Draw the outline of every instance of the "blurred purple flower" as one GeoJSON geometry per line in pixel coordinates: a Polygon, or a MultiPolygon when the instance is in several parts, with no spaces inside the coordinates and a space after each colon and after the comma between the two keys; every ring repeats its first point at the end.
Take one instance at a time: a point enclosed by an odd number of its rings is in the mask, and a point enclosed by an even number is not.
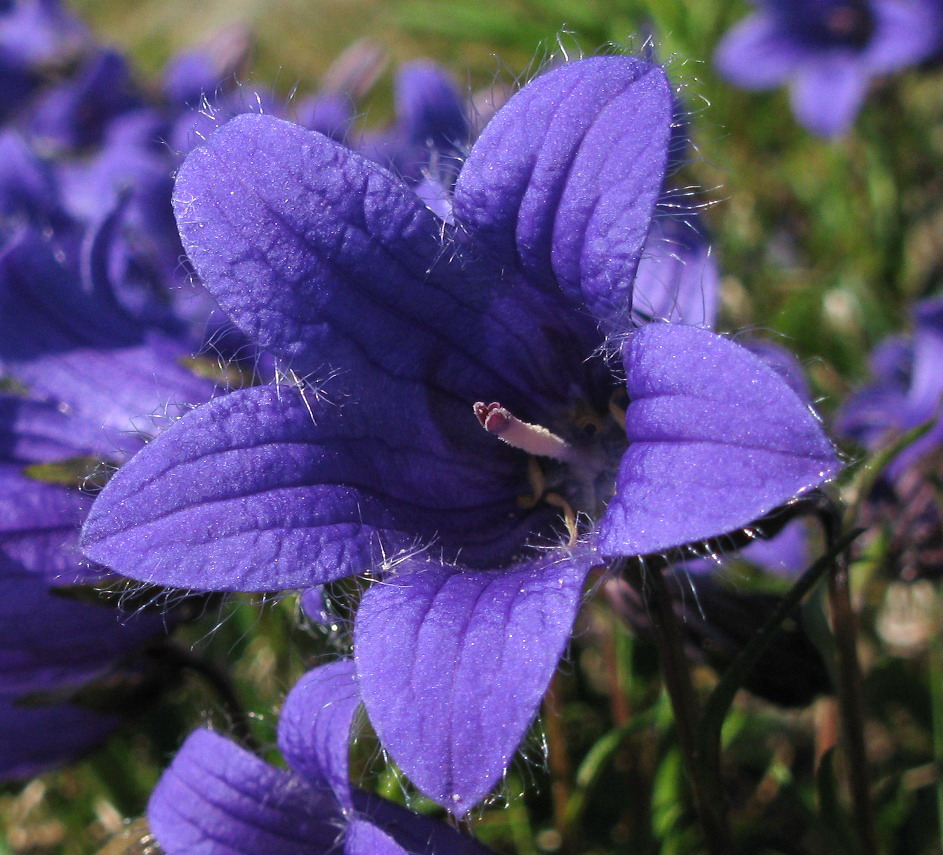
{"type": "Polygon", "coordinates": [[[698,212],[682,206],[668,208],[667,213],[655,219],[635,277],[632,310],[639,322],[659,320],[713,328],[716,322],[720,280],[719,271],[698,212]]]}
{"type": "Polygon", "coordinates": [[[101,135],[111,119],[139,104],[138,96],[134,93],[128,64],[124,57],[112,50],[101,50],[87,58],[76,76],[49,89],[32,109],[28,124],[30,133],[34,135],[42,146],[54,150],[62,149],[75,150],[101,142],[101,135]]]}
{"type": "Polygon", "coordinates": [[[926,422],[934,422],[929,432],[901,452],[888,467],[888,475],[893,478],[925,455],[943,446],[943,320],[943,297],[920,302],[913,311],[913,334],[909,337],[894,337],[876,347],[871,359],[871,369],[874,379],[850,398],[836,420],[836,429],[873,452],[900,435],[926,422]]]}
{"type": "Polygon", "coordinates": [[[943,4],[938,0],[755,0],[757,11],[734,27],[719,45],[714,60],[721,75],[734,85],[747,90],[766,90],[788,83],[793,112],[802,126],[823,137],[838,136],[849,129],[863,101],[871,78],[920,63],[943,45],[943,4]]]}
{"type": "Polygon", "coordinates": [[[83,25],[63,8],[59,0],[15,0],[0,7],[0,78],[3,82],[0,98],[0,117],[5,119],[19,110],[42,84],[46,74],[68,64],[88,46],[90,39],[83,25]]]}
{"type": "Polygon", "coordinates": [[[90,37],[84,25],[68,11],[59,0],[11,0],[0,9],[0,53],[6,61],[14,59],[25,67],[41,70],[48,66],[60,65],[74,58],[74,54],[90,44],[90,37]]]}
{"type": "Polygon", "coordinates": [[[943,573],[943,518],[940,511],[937,482],[943,455],[943,297],[921,301],[913,310],[913,335],[888,339],[875,349],[871,359],[873,380],[849,399],[836,420],[837,431],[851,438],[870,451],[878,451],[908,431],[928,422],[932,425],[927,432],[894,457],[886,467],[868,503],[865,522],[884,526],[889,536],[886,550],[897,574],[906,579],[943,573]]]}
{"type": "Polygon", "coordinates": [[[109,578],[82,559],[77,546],[78,532],[92,499],[78,490],[80,471],[72,475],[72,487],[37,480],[37,474],[59,468],[62,481],[77,463],[101,459],[104,448],[114,453],[104,433],[91,422],[64,413],[54,404],[0,395],[0,780],[27,777],[68,761],[103,740],[133,710],[111,703],[104,708],[85,705],[80,698],[99,680],[134,691],[144,691],[150,672],[139,654],[178,620],[179,612],[132,614],[108,607],[107,603],[91,604],[71,599],[63,589],[76,584],[104,584],[109,578]]]}
{"type": "Polygon", "coordinates": [[[290,769],[276,769],[224,738],[204,729],[191,735],[161,779],[150,799],[147,815],[154,834],[166,855],[202,852],[227,855],[255,852],[271,855],[320,855],[331,851],[351,855],[487,855],[488,850],[457,830],[350,786],[347,749],[360,701],[353,662],[348,660],[321,667],[304,676],[288,696],[279,722],[278,745],[290,769]]]}
{"type": "MultiPolygon", "coordinates": [[[[179,611],[166,614],[155,611],[134,614],[99,603],[76,601],[65,587],[68,580],[51,572],[43,573],[7,557],[12,539],[19,548],[42,545],[36,530],[49,518],[32,520],[33,531],[11,532],[6,523],[0,533],[0,781],[28,777],[69,761],[100,743],[131,715],[140,711],[141,700],[153,701],[154,692],[164,679],[148,653],[179,620],[179,611]]],[[[1,465],[0,474],[4,491],[12,486],[9,464],[1,465]]],[[[86,567],[81,581],[104,581],[86,567]]],[[[31,504],[36,492],[22,497],[31,504]]],[[[9,503],[4,499],[1,510],[8,511],[9,503]]],[[[55,561],[44,567],[52,572],[55,561]]],[[[73,521],[73,533],[79,521],[73,521]]]]}
{"type": "Polygon", "coordinates": [[[237,326],[296,373],[298,384],[248,389],[219,398],[179,420],[118,472],[97,499],[84,530],[86,554],[130,576],[158,584],[204,590],[285,590],[372,571],[386,576],[365,594],[356,617],[354,642],[362,696],[373,725],[390,754],[421,790],[457,815],[465,815],[498,781],[533,719],[571,630],[588,570],[613,558],[660,552],[738,530],[832,476],[839,468],[832,448],[805,402],[766,364],[728,340],[697,327],[654,323],[632,334],[632,282],[664,180],[673,104],[662,69],[625,57],[601,57],[565,65],[531,82],[498,112],[475,144],[455,183],[452,224],[439,220],[398,177],[324,137],[267,116],[242,116],[229,123],[190,156],[179,173],[174,199],[184,245],[199,275],[237,326]]]}
{"type": "Polygon", "coordinates": [[[366,136],[356,147],[360,153],[410,181],[420,182],[424,174],[430,175],[444,187],[451,188],[460,167],[462,158],[469,147],[471,130],[468,115],[468,105],[448,73],[436,64],[428,61],[418,61],[403,65],[397,72],[395,82],[395,123],[383,132],[366,136]]]}
{"type": "Polygon", "coordinates": [[[102,585],[114,580],[83,558],[76,542],[92,497],[82,490],[87,475],[119,465],[143,445],[143,440],[188,406],[212,397],[215,385],[192,374],[181,364],[192,352],[186,338],[132,316],[117,301],[107,267],[116,235],[114,214],[84,234],[55,204],[55,187],[16,136],[6,135],[2,144],[30,168],[16,183],[9,163],[0,184],[0,202],[17,225],[0,252],[0,377],[9,393],[0,395],[0,779],[24,777],[69,760],[101,741],[134,710],[134,697],[155,687],[157,676],[145,651],[181,618],[180,610],[134,615],[100,602],[95,605],[70,599],[64,589],[77,585],[102,585]],[[101,681],[127,692],[126,704],[89,705],[86,701],[101,681]],[[52,240],[27,224],[33,221],[52,227],[52,240]]]}
{"type": "Polygon", "coordinates": [[[246,31],[238,27],[221,30],[198,49],[184,51],[172,57],[168,62],[163,73],[163,91],[171,105],[196,109],[203,98],[209,97],[225,83],[232,84],[245,62],[250,51],[250,37],[246,31]]]}

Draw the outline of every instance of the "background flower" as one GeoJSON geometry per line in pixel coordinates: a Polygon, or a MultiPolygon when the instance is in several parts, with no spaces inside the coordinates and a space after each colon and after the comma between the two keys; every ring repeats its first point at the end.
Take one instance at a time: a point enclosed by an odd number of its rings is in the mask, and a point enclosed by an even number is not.
{"type": "Polygon", "coordinates": [[[734,85],[748,90],[762,90],[788,84],[793,112],[801,125],[824,138],[839,135],[850,129],[872,78],[922,62],[943,46],[943,9],[938,0],[757,0],[758,10],[733,28],[718,47],[714,60],[721,75],[734,85]]]}

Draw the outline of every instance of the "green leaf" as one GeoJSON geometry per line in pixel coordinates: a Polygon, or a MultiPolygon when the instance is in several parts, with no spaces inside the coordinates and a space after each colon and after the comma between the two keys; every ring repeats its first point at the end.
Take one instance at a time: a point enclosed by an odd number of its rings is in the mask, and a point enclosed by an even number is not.
{"type": "Polygon", "coordinates": [[[834,851],[852,854],[860,851],[858,836],[853,833],[848,817],[842,808],[837,789],[835,766],[836,749],[832,746],[822,755],[816,775],[816,788],[819,810],[819,819],[824,833],[829,839],[834,851]]]}
{"type": "Polygon", "coordinates": [[[91,481],[95,489],[100,489],[107,480],[109,469],[97,456],[77,456],[63,461],[28,465],[23,470],[23,474],[31,479],[58,486],[81,488],[91,481]]]}
{"type": "Polygon", "coordinates": [[[576,773],[574,787],[566,807],[566,827],[574,827],[580,822],[588,800],[591,796],[593,789],[620,747],[631,735],[645,728],[652,727],[655,722],[654,711],[650,710],[642,714],[636,715],[631,721],[611,730],[598,740],[585,756],[576,773]]]}

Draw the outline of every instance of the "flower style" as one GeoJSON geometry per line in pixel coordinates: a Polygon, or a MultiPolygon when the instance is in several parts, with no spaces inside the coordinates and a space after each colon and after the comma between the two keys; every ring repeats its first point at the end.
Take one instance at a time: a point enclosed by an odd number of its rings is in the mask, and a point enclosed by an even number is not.
{"type": "Polygon", "coordinates": [[[788,83],[793,112],[801,125],[822,137],[834,137],[849,130],[872,78],[919,63],[943,46],[943,7],[938,0],[755,0],[758,10],[729,31],[714,56],[719,73],[734,85],[747,90],[766,90],[788,83]]]}
{"type": "Polygon", "coordinates": [[[278,744],[290,770],[275,769],[223,737],[206,730],[196,731],[185,743],[155,789],[148,807],[149,822],[162,849],[170,855],[205,852],[223,855],[264,852],[268,855],[320,855],[329,851],[355,855],[487,855],[488,851],[474,840],[445,825],[413,813],[393,803],[351,787],[348,770],[348,745],[360,700],[353,663],[347,660],[318,668],[305,676],[288,695],[279,723],[278,744]]]}
{"type": "Polygon", "coordinates": [[[354,644],[360,689],[370,720],[391,756],[421,790],[457,815],[465,815],[499,780],[531,722],[568,638],[589,570],[618,558],[659,552],[738,530],[835,474],[838,465],[832,448],[808,407],[770,367],[733,342],[694,326],[652,324],[632,332],[632,282],[664,178],[672,112],[672,91],[661,68],[629,57],[599,57],[563,66],[532,81],[496,114],[474,146],[454,185],[452,223],[439,220],[402,180],[346,148],[290,123],[260,115],[235,118],[190,155],[178,174],[174,201],[184,246],[200,277],[239,328],[306,382],[246,389],[216,399],[184,416],[119,471],[96,500],[82,535],[87,555],[137,579],[187,589],[265,591],[307,587],[352,574],[377,573],[356,614],[354,644]]]}

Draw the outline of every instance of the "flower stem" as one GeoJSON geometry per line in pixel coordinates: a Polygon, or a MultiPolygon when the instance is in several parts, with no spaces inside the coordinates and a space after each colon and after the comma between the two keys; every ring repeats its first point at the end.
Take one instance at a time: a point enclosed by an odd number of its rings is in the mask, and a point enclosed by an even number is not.
{"type": "Polygon", "coordinates": [[[631,701],[628,696],[630,686],[626,686],[626,676],[629,672],[628,663],[631,653],[629,640],[618,614],[618,597],[612,592],[612,586],[617,580],[608,580],[603,586],[603,592],[609,596],[611,607],[608,611],[606,631],[604,638],[603,654],[607,680],[609,687],[610,714],[614,725],[618,728],[630,721],[632,717],[631,701]]]}
{"type": "MultiPolygon", "coordinates": [[[[863,689],[857,651],[857,620],[852,602],[849,580],[849,556],[846,548],[836,555],[829,573],[828,587],[837,654],[837,690],[843,730],[847,748],[849,779],[854,816],[864,855],[877,855],[878,848],[864,733],[864,706],[863,689]]],[[[836,509],[832,506],[821,508],[819,515],[830,553],[835,549],[841,525],[841,519],[836,509]]]]}
{"type": "MultiPolygon", "coordinates": [[[[939,758],[943,757],[943,640],[935,638],[930,642],[929,653],[929,667],[934,749],[933,755],[939,764],[939,758]]],[[[938,820],[938,840],[943,850],[943,777],[938,773],[935,787],[936,791],[937,814],[938,820]]]]}
{"type": "Polygon", "coordinates": [[[565,730],[561,716],[562,708],[560,678],[559,672],[554,677],[544,703],[544,723],[548,749],[548,755],[554,823],[562,841],[568,841],[569,835],[567,807],[570,799],[570,767],[565,730]]]}
{"type": "Polygon", "coordinates": [[[806,596],[818,583],[826,572],[833,566],[838,555],[844,550],[862,533],[863,529],[856,529],[835,542],[826,554],[807,569],[783,598],[758,631],[738,654],[722,676],[707,701],[701,728],[701,746],[708,768],[719,768],[722,725],[736,694],[749,674],[769,647],[783,623],[795,610],[806,596]]]}
{"type": "Polygon", "coordinates": [[[652,622],[654,640],[658,649],[663,677],[673,710],[678,738],[688,777],[694,804],[703,832],[707,851],[713,855],[730,855],[734,852],[727,823],[725,798],[720,783],[719,769],[709,769],[697,738],[700,715],[683,646],[683,638],[663,574],[666,564],[646,558],[645,562],[627,562],[626,569],[631,581],[641,592],[652,622]]]}

